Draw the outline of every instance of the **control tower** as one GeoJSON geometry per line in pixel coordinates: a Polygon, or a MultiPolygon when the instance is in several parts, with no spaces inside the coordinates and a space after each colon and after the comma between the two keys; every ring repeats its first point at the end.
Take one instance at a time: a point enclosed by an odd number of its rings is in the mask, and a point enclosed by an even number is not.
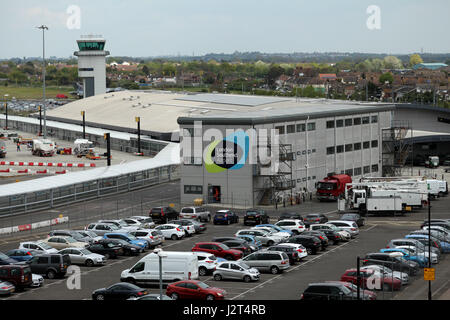
{"type": "Polygon", "coordinates": [[[74,52],[74,55],[78,57],[78,75],[83,81],[83,97],[85,98],[96,95],[106,93],[106,61],[105,57],[109,55],[109,51],[104,51],[105,39],[99,35],[87,35],[79,37],[82,39],[77,40],[79,51],[74,52]]]}

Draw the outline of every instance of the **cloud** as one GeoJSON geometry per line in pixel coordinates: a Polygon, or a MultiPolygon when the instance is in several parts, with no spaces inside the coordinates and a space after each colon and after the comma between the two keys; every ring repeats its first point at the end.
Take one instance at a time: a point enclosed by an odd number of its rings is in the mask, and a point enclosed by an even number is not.
{"type": "Polygon", "coordinates": [[[64,11],[52,11],[47,8],[41,7],[33,7],[26,9],[23,13],[24,19],[37,25],[45,24],[49,27],[66,27],[66,22],[68,18],[68,14],[64,11]]]}

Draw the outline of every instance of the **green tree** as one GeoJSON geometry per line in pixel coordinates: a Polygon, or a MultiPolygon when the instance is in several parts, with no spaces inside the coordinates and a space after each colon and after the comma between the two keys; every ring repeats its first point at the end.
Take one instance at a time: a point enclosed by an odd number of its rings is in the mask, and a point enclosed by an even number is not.
{"type": "Polygon", "coordinates": [[[401,61],[401,60],[394,56],[387,56],[383,59],[385,68],[390,69],[399,69],[403,68],[403,64],[401,61]]]}
{"type": "Polygon", "coordinates": [[[423,60],[419,54],[414,54],[410,56],[410,60],[409,63],[411,67],[418,64],[423,63],[423,60]]]}
{"type": "Polygon", "coordinates": [[[386,83],[384,82],[389,82],[389,84],[392,84],[394,79],[392,74],[388,72],[387,72],[383,74],[379,77],[379,82],[382,84],[386,83]]]}

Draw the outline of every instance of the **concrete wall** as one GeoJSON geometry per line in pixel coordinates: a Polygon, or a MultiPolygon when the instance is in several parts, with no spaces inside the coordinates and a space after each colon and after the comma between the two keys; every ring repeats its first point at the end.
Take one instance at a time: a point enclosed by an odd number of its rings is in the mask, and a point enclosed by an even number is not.
{"type": "Polygon", "coordinates": [[[104,55],[95,55],[91,56],[81,55],[78,58],[78,69],[87,68],[93,68],[93,71],[79,71],[79,78],[87,78],[94,77],[94,95],[102,94],[106,93],[106,61],[104,55]]]}
{"type": "Polygon", "coordinates": [[[413,136],[415,131],[428,131],[440,133],[445,133],[450,134],[450,124],[437,121],[438,117],[442,117],[450,120],[450,110],[443,109],[440,112],[439,108],[421,109],[416,108],[412,107],[397,107],[394,112],[394,119],[397,120],[409,121],[410,125],[413,130],[413,136]]]}

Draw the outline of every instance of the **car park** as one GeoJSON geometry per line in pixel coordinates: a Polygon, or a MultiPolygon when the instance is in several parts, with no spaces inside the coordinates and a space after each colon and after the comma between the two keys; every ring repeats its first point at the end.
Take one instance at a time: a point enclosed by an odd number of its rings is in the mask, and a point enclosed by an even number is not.
{"type": "Polygon", "coordinates": [[[186,237],[187,236],[191,236],[196,233],[195,228],[195,227],[192,221],[187,219],[180,219],[178,220],[172,220],[171,222],[172,224],[176,224],[180,226],[184,229],[186,237]]]}
{"type": "Polygon", "coordinates": [[[204,207],[184,207],[180,210],[179,217],[182,219],[194,219],[199,221],[206,222],[211,221],[211,213],[204,207]]]}
{"type": "MultiPolygon", "coordinates": [[[[364,269],[360,271],[359,285],[363,288],[367,288],[371,290],[381,290],[385,291],[396,290],[400,290],[402,285],[400,280],[394,277],[387,277],[383,274],[372,269],[364,269]],[[379,281],[379,285],[377,285],[377,280],[379,281]]],[[[343,281],[358,284],[357,269],[354,268],[346,270],[339,280],[343,281]]]]}
{"type": "Polygon", "coordinates": [[[350,234],[351,238],[356,238],[356,237],[359,233],[359,229],[356,223],[351,221],[333,220],[332,221],[328,221],[327,224],[332,224],[341,229],[348,232],[350,234]]]}
{"type": "Polygon", "coordinates": [[[242,261],[235,262],[231,261],[227,261],[219,264],[218,265],[213,273],[214,280],[219,281],[227,279],[236,280],[242,280],[246,282],[256,281],[260,279],[260,272],[255,268],[250,267],[242,261]]]}
{"type": "Polygon", "coordinates": [[[99,240],[98,242],[92,244],[85,248],[91,252],[99,254],[104,256],[106,260],[111,258],[114,259],[121,255],[123,255],[123,250],[121,246],[112,242],[99,240]]]}
{"type": "Polygon", "coordinates": [[[32,284],[32,275],[30,267],[26,265],[10,264],[12,265],[0,265],[0,281],[6,281],[14,285],[16,289],[22,289],[28,287],[32,284]]]}
{"type": "Polygon", "coordinates": [[[184,281],[180,281],[172,283],[167,286],[166,293],[168,296],[175,300],[182,299],[219,300],[223,300],[228,293],[224,290],[219,288],[211,287],[203,282],[194,280],[188,280],[184,281]]]}
{"type": "Polygon", "coordinates": [[[197,251],[193,253],[197,256],[198,262],[198,273],[200,276],[204,276],[208,274],[212,274],[212,273],[215,269],[217,267],[218,263],[216,256],[212,254],[205,252],[199,251],[197,251]]]}
{"type": "Polygon", "coordinates": [[[293,235],[297,235],[305,231],[305,226],[301,220],[297,219],[285,219],[277,222],[275,225],[286,230],[290,230],[291,231],[293,235]]]}
{"type": "Polygon", "coordinates": [[[31,241],[33,242],[21,242],[19,245],[19,249],[28,249],[37,250],[47,254],[56,253],[59,251],[48,244],[48,243],[40,241],[35,242],[31,241]]]}
{"type": "Polygon", "coordinates": [[[324,223],[328,222],[328,218],[323,214],[319,213],[312,213],[314,214],[309,214],[304,217],[303,222],[304,223],[306,227],[308,227],[312,224],[320,223],[324,223]]]}
{"type": "Polygon", "coordinates": [[[357,293],[352,291],[345,285],[340,283],[334,282],[326,282],[322,283],[310,283],[301,295],[300,300],[324,300],[326,301],[331,300],[355,300],[357,297],[357,293]]]}
{"type": "Polygon", "coordinates": [[[298,220],[303,221],[304,219],[301,215],[300,213],[292,212],[284,212],[282,213],[281,213],[278,219],[278,221],[289,219],[287,220],[298,220]]]}
{"type": "Polygon", "coordinates": [[[229,210],[217,210],[215,214],[213,220],[214,225],[221,224],[229,224],[238,223],[239,221],[239,217],[233,211],[229,210]]]}
{"type": "Polygon", "coordinates": [[[59,251],[59,253],[63,255],[67,254],[70,258],[71,264],[80,265],[84,265],[89,267],[97,265],[104,265],[106,262],[106,258],[102,255],[91,252],[87,249],[83,248],[82,249],[78,248],[67,248],[59,251]]]}
{"type": "Polygon", "coordinates": [[[149,215],[155,223],[160,223],[167,224],[170,220],[174,220],[179,219],[179,213],[171,207],[167,206],[168,207],[155,207],[150,210],[149,215]]]}
{"type": "Polygon", "coordinates": [[[140,239],[139,239],[132,235],[127,233],[107,233],[103,236],[105,240],[106,239],[120,239],[127,242],[132,245],[138,246],[142,249],[141,252],[143,252],[148,246],[148,245],[147,241],[140,239]]]}
{"type": "Polygon", "coordinates": [[[261,272],[269,272],[273,274],[277,274],[282,272],[290,267],[289,258],[286,253],[278,251],[274,251],[260,250],[242,258],[241,261],[242,261],[249,266],[257,269],[261,272]]]}
{"type": "Polygon", "coordinates": [[[127,283],[117,283],[107,288],[103,288],[95,290],[92,294],[92,300],[125,300],[130,298],[143,296],[147,294],[147,290],[141,288],[133,284],[127,283]]]}
{"type": "Polygon", "coordinates": [[[239,250],[232,249],[222,243],[218,242],[197,242],[190,251],[194,252],[199,251],[210,253],[210,254],[214,254],[216,257],[220,257],[229,260],[239,260],[243,256],[243,252],[239,250]]]}
{"type": "Polygon", "coordinates": [[[243,219],[243,224],[247,226],[248,225],[268,224],[270,220],[269,216],[267,214],[264,210],[256,209],[247,209],[243,219]]]}
{"type": "MultiPolygon", "coordinates": [[[[37,250],[23,249],[14,249],[7,252],[6,251],[6,255],[16,261],[19,262],[30,260],[33,256],[37,255],[42,252],[37,250]]],[[[2,264],[1,259],[2,259],[2,255],[0,252],[0,264],[2,264]]]]}
{"type": "Polygon", "coordinates": [[[59,250],[70,247],[84,248],[89,245],[87,244],[89,243],[77,241],[73,238],[69,236],[53,236],[46,239],[42,240],[41,241],[48,244],[54,248],[58,250],[59,250]]]}
{"type": "Polygon", "coordinates": [[[394,277],[400,280],[401,280],[402,284],[405,285],[409,283],[410,279],[409,275],[407,273],[403,272],[395,271],[386,266],[373,264],[374,265],[367,265],[360,268],[361,270],[372,269],[378,272],[383,273],[385,277],[394,277]]]}
{"type": "Polygon", "coordinates": [[[44,254],[34,257],[25,263],[31,268],[32,273],[45,276],[49,279],[53,279],[57,277],[63,278],[67,272],[67,268],[71,265],[70,257],[68,255],[54,254],[44,254]]]}
{"type": "Polygon", "coordinates": [[[15,292],[15,286],[11,283],[6,281],[0,280],[0,296],[7,296],[15,292]]]}
{"type": "Polygon", "coordinates": [[[300,244],[306,248],[308,256],[309,255],[315,255],[319,251],[321,247],[321,243],[320,239],[314,236],[306,235],[300,235],[292,237],[286,242],[291,243],[293,243],[300,244]]]}
{"type": "Polygon", "coordinates": [[[356,223],[358,227],[364,226],[365,224],[365,219],[358,214],[356,213],[344,213],[340,218],[340,220],[348,221],[352,221],[356,223]]]}
{"type": "Polygon", "coordinates": [[[185,236],[185,232],[183,228],[177,224],[173,224],[169,223],[167,224],[160,225],[156,227],[155,228],[155,229],[160,231],[163,235],[165,239],[179,240],[181,239],[185,236]]]}
{"type": "Polygon", "coordinates": [[[163,235],[159,232],[157,230],[151,229],[140,229],[138,230],[129,232],[129,234],[139,239],[147,241],[148,245],[149,248],[153,248],[157,246],[162,244],[165,240],[163,235]]]}

